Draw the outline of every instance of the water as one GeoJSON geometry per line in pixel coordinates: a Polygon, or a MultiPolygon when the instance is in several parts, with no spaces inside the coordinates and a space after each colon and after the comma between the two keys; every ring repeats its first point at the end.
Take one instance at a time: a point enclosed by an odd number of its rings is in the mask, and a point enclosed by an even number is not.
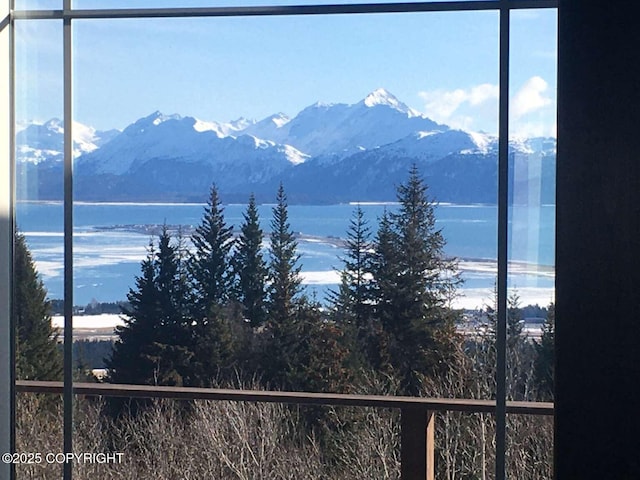
{"type": "MultiPolygon", "coordinates": [[[[160,224],[197,226],[203,214],[203,204],[139,204],[79,203],[74,206],[74,304],[85,305],[94,299],[103,302],[123,300],[140,272],[140,262],[146,255],[151,236],[142,228],[112,228],[116,226],[160,224]]],[[[491,302],[496,275],[496,243],[497,207],[484,205],[439,205],[436,210],[437,224],[447,241],[446,254],[459,257],[464,284],[457,305],[472,308],[491,302]]],[[[516,206],[511,209],[509,250],[510,254],[509,285],[517,290],[524,303],[546,304],[553,299],[554,274],[553,270],[555,206],[521,207],[516,206]]],[[[336,238],[344,238],[355,206],[345,204],[324,206],[290,205],[289,214],[292,230],[303,235],[299,242],[303,279],[308,292],[322,301],[329,288],[335,287],[338,277],[334,270],[342,265],[338,257],[343,253],[336,238]]],[[[51,298],[63,298],[63,207],[59,202],[18,203],[16,216],[18,228],[25,235],[39,271],[51,298]]],[[[377,227],[377,220],[385,210],[395,210],[397,205],[376,205],[361,205],[373,233],[377,227]]],[[[225,216],[227,223],[239,228],[245,205],[226,205],[225,216]]],[[[272,206],[262,204],[259,209],[263,229],[268,232],[272,206]]]]}

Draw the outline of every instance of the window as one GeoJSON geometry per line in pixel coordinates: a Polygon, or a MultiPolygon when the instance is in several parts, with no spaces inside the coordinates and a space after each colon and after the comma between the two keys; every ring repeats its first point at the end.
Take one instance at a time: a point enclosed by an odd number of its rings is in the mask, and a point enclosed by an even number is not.
{"type": "MultiPolygon", "coordinates": [[[[24,229],[39,265],[51,267],[44,279],[50,293],[66,299],[65,322],[70,323],[74,306],[123,299],[138,269],[153,225],[198,225],[201,205],[139,206],[107,205],[103,202],[203,202],[209,181],[193,189],[199,170],[183,186],[176,183],[160,152],[152,153],[164,134],[144,146],[158,168],[150,171],[140,157],[128,157],[109,142],[120,134],[109,130],[116,127],[140,136],[161,125],[174,126],[173,137],[190,121],[195,128],[184,134],[207,133],[231,153],[244,141],[298,163],[317,157],[324,170],[308,170],[303,188],[289,188],[291,223],[308,237],[298,244],[309,269],[302,272],[310,296],[325,297],[330,275],[336,260],[330,237],[344,237],[352,206],[334,206],[311,212],[309,203],[383,202],[393,198],[393,185],[404,181],[407,168],[382,169],[389,178],[382,196],[374,183],[352,192],[352,196],[327,196],[328,181],[313,185],[314,178],[330,178],[327,166],[343,160],[310,133],[289,132],[288,143],[297,137],[300,147],[278,152],[278,131],[270,138],[258,123],[240,128],[242,121],[219,124],[243,115],[261,119],[283,110],[292,117],[317,101],[344,104],[330,113],[338,116],[361,101],[364,105],[387,104],[399,109],[417,106],[439,124],[453,127],[445,133],[470,144],[439,165],[438,178],[425,175],[438,201],[439,224],[448,240],[449,254],[460,257],[466,308],[479,310],[494,301],[492,290],[495,282],[498,338],[506,337],[510,309],[509,292],[518,294],[522,306],[536,303],[543,307],[553,299],[553,255],[555,143],[553,139],[555,56],[555,2],[475,2],[344,5],[344,9],[321,5],[299,8],[207,7],[204,3],[175,8],[162,4],[129,10],[110,4],[106,11],[94,2],[77,0],[72,9],[52,11],[15,11],[15,73],[31,81],[15,82],[16,223],[32,226],[24,229]],[[59,114],[61,123],[50,125],[61,154],[44,174],[36,156],[22,163],[26,156],[55,151],[53,147],[28,145],[29,135],[17,130],[32,110],[45,121],[59,114]],[[460,183],[464,155],[496,160],[477,182],[489,187],[474,192],[473,176],[460,183]],[[118,162],[140,162],[136,177],[118,179],[114,190],[108,182],[121,174],[118,162]],[[295,223],[320,216],[338,226],[314,231],[319,222],[295,223]],[[48,232],[37,229],[42,218],[55,223],[48,232]],[[526,138],[507,142],[507,129],[526,138]],[[541,38],[520,35],[533,28],[540,32],[541,38]],[[73,170],[73,196],[71,189],[71,155],[78,158],[73,170]],[[31,204],[19,200],[57,201],[63,203],[31,204]],[[169,116],[175,112],[199,118],[195,120],[169,116]],[[116,170],[99,170],[107,159],[116,170]],[[62,134],[73,129],[74,145],[62,134]],[[500,42],[508,37],[511,56],[500,42]],[[233,130],[254,135],[229,135],[233,130]],[[160,104],[163,113],[151,113],[160,104]]],[[[498,398],[496,462],[504,462],[505,397],[517,397],[508,381],[518,367],[498,352],[497,387],[486,396],[498,398]]],[[[362,147],[362,152],[349,152],[360,164],[407,155],[412,147],[406,136],[393,137],[389,124],[389,142],[369,145],[363,132],[359,144],[343,144],[343,150],[362,147]]],[[[245,203],[248,192],[228,181],[219,185],[224,203],[245,203]]],[[[256,196],[263,203],[274,197],[277,183],[263,182],[256,196]]],[[[225,206],[228,224],[240,225],[244,207],[225,206]]],[[[384,205],[365,205],[372,222],[383,215],[384,205]]],[[[426,125],[411,140],[429,140],[426,125]]],[[[264,221],[270,214],[270,206],[259,209],[264,221]]],[[[338,134],[318,124],[315,131],[338,134]]],[[[316,103],[315,110],[334,108],[316,103]]],[[[71,342],[71,331],[66,331],[67,348],[71,342]]],[[[519,317],[511,327],[520,328],[519,317]]]]}

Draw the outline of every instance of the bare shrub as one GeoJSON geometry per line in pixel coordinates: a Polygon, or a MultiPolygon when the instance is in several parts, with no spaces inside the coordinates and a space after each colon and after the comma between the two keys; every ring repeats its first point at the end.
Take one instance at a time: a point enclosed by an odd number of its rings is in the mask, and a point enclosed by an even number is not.
{"type": "MultiPolygon", "coordinates": [[[[328,408],[323,414],[327,427],[310,433],[302,410],[294,406],[252,402],[204,401],[184,402],[164,400],[150,402],[149,406],[136,414],[112,420],[104,414],[104,404],[101,400],[77,397],[74,424],[74,450],[78,453],[123,452],[122,464],[75,463],[73,467],[75,479],[131,479],[150,478],[161,480],[213,478],[222,480],[357,479],[398,479],[400,475],[400,412],[396,410],[367,408],[328,408]]],[[[495,421],[493,415],[450,412],[436,415],[436,478],[446,480],[493,479],[495,455],[495,421]]],[[[509,478],[540,479],[552,477],[553,419],[548,417],[509,415],[507,429],[507,466],[509,478]]],[[[17,452],[60,452],[62,448],[62,411],[59,397],[47,395],[19,394],[17,409],[17,452]]],[[[478,385],[473,362],[467,361],[459,364],[437,382],[425,382],[423,395],[435,397],[472,397],[482,395],[491,385],[478,385]]],[[[397,395],[397,384],[392,377],[370,374],[357,387],[360,393],[397,395]]],[[[60,478],[62,466],[58,464],[18,465],[18,478],[46,480],[60,478]]]]}
{"type": "MultiPolygon", "coordinates": [[[[102,415],[103,407],[102,403],[79,398],[76,403],[74,430],[74,452],[79,453],[90,452],[94,453],[123,452],[123,463],[74,463],[74,479],[129,479],[152,478],[159,480],[214,478],[219,479],[265,479],[283,480],[305,478],[330,478],[316,442],[311,438],[305,437],[295,410],[280,404],[265,404],[242,402],[195,402],[188,407],[176,401],[156,401],[143,412],[111,421],[102,415]]],[[[52,411],[42,407],[43,399],[34,395],[24,395],[19,409],[18,436],[18,451],[58,452],[62,450],[62,416],[58,403],[52,411]]],[[[60,478],[62,465],[20,465],[18,469],[19,478],[48,479],[60,478]]]]}
{"type": "MultiPolygon", "coordinates": [[[[352,479],[400,479],[401,462],[400,457],[400,411],[391,409],[367,408],[331,408],[330,413],[334,427],[330,437],[330,448],[331,456],[340,474],[337,478],[352,479]]],[[[369,371],[360,373],[358,384],[353,387],[360,395],[397,395],[400,389],[397,377],[377,372],[369,371]]]]}
{"type": "MultiPolygon", "coordinates": [[[[472,414],[455,412],[446,412],[436,415],[436,478],[446,480],[472,479],[485,480],[494,477],[495,461],[495,415],[483,413],[472,414]]],[[[483,399],[495,399],[495,346],[492,340],[479,333],[475,338],[462,345],[446,373],[436,379],[423,378],[422,395],[426,397],[483,399]]],[[[553,418],[547,417],[508,414],[507,419],[506,467],[509,478],[538,480],[553,477],[553,418]]],[[[531,345],[524,338],[507,351],[507,399],[512,400],[534,400],[538,397],[533,380],[532,358],[530,354],[531,345]]]]}
{"type": "Polygon", "coordinates": [[[508,478],[529,479],[553,479],[553,417],[547,416],[515,415],[507,415],[507,424],[506,466],[508,478]]]}
{"type": "MultiPolygon", "coordinates": [[[[40,394],[18,394],[16,398],[16,452],[25,453],[36,453],[61,452],[63,443],[63,423],[62,402],[60,397],[56,396],[40,394]]],[[[62,467],[57,464],[49,464],[43,461],[38,463],[16,465],[16,474],[19,479],[58,480],[62,474],[62,467]]]]}
{"type": "Polygon", "coordinates": [[[399,410],[368,408],[358,409],[332,409],[332,414],[335,418],[335,424],[339,426],[332,438],[332,458],[335,463],[334,471],[339,474],[332,478],[349,479],[370,479],[391,480],[400,478],[400,421],[399,410]]]}

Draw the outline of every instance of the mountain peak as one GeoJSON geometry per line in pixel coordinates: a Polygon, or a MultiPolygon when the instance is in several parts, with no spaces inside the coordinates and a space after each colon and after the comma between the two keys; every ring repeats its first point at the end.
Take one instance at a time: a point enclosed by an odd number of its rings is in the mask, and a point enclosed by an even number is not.
{"type": "MultiPolygon", "coordinates": [[[[148,128],[156,127],[169,120],[182,120],[181,116],[177,114],[170,115],[166,115],[159,111],[156,111],[139,119],[124,129],[124,131],[130,134],[134,132],[144,132],[148,128]]],[[[195,118],[191,120],[195,123],[195,118]]]]}
{"type": "Polygon", "coordinates": [[[229,122],[228,123],[233,130],[242,130],[246,128],[251,125],[255,124],[256,120],[248,119],[242,116],[238,118],[229,122]]]}
{"type": "Polygon", "coordinates": [[[64,132],[63,124],[62,120],[61,120],[57,118],[52,118],[43,124],[43,127],[49,131],[61,134],[64,132]]]}
{"type": "Polygon", "coordinates": [[[281,112],[279,112],[268,117],[271,122],[276,125],[276,127],[280,128],[291,120],[287,115],[281,112]]]}
{"type": "Polygon", "coordinates": [[[365,97],[363,101],[364,105],[368,107],[373,107],[379,105],[386,105],[401,111],[406,112],[410,109],[406,105],[397,99],[394,95],[383,88],[378,88],[365,97]]]}
{"type": "Polygon", "coordinates": [[[156,111],[151,114],[138,120],[135,124],[140,123],[148,124],[150,123],[156,126],[166,121],[171,120],[180,120],[183,118],[177,114],[166,115],[159,111],[156,111]]]}

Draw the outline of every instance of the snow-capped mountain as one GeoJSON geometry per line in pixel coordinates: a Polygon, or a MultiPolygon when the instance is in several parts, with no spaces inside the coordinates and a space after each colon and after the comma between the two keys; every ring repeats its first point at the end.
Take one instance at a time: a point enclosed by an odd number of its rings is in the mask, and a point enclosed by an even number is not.
{"type": "Polygon", "coordinates": [[[283,114],[270,117],[248,127],[244,131],[255,136],[291,145],[311,156],[328,155],[336,155],[344,157],[362,150],[378,147],[398,140],[418,131],[443,131],[449,128],[436,123],[407,106],[390,93],[383,89],[378,89],[356,104],[326,104],[318,102],[302,110],[297,116],[290,120],[283,114]]]}
{"type": "MultiPolygon", "coordinates": [[[[62,160],[63,151],[64,133],[62,121],[54,118],[43,124],[34,122],[22,125],[16,135],[17,161],[36,163],[51,160],[62,160]]],[[[73,129],[74,137],[74,157],[96,150],[119,134],[119,130],[97,131],[93,128],[74,121],[73,129]]]]}
{"type": "MultiPolygon", "coordinates": [[[[122,175],[140,169],[153,170],[154,164],[171,159],[180,163],[183,167],[188,164],[199,164],[209,166],[215,171],[244,163],[260,163],[260,170],[273,174],[290,165],[304,162],[308,156],[292,147],[244,134],[240,131],[233,131],[237,136],[232,135],[220,128],[204,128],[205,123],[192,117],[182,117],[178,115],[165,116],[158,111],[129,126],[120,134],[102,148],[79,158],[76,165],[82,173],[122,175]]],[[[243,180],[256,180],[257,169],[251,177],[243,180]]]]}
{"type": "MultiPolygon", "coordinates": [[[[167,115],[157,112],[136,121],[121,131],[98,132],[82,124],[74,124],[75,198],[90,200],[172,201],[203,200],[212,182],[216,183],[225,201],[245,201],[251,191],[262,201],[271,201],[280,181],[284,181],[291,202],[321,203],[360,200],[394,200],[395,185],[403,181],[411,164],[418,164],[437,200],[455,202],[494,202],[497,182],[497,137],[489,135],[453,129],[435,122],[409,107],[384,89],[377,89],[355,104],[336,104],[314,103],[291,118],[281,112],[258,121],[241,118],[230,122],[206,121],[187,116],[167,115]]],[[[63,134],[61,122],[54,119],[42,125],[28,125],[17,134],[19,194],[50,198],[60,195],[63,134]]],[[[553,201],[552,174],[555,167],[555,138],[511,140],[512,166],[525,173],[530,157],[535,168],[527,174],[541,177],[546,201],[553,201]]]]}

